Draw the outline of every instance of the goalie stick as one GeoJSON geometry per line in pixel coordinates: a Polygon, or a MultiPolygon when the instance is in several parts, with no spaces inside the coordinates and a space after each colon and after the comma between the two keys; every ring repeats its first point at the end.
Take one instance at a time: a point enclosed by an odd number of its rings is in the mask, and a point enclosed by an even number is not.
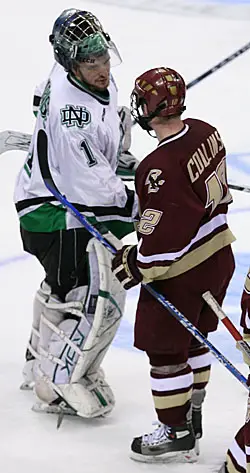
{"type": "MultiPolygon", "coordinates": [[[[37,143],[38,159],[41,172],[44,182],[47,188],[56,199],[63,205],[71,211],[78,220],[92,236],[98,239],[112,254],[116,254],[116,249],[97,231],[95,227],[88,222],[87,218],[78,211],[73,204],[68,201],[66,197],[61,194],[53,180],[49,167],[48,160],[48,154],[47,136],[45,130],[39,130],[37,143]]],[[[219,362],[223,364],[240,383],[250,392],[250,389],[247,384],[247,380],[237,369],[208,339],[172,304],[161,294],[155,290],[153,284],[146,284],[142,283],[142,286],[160,303],[199,341],[208,347],[212,354],[216,357],[219,362]]]]}
{"type": "MultiPolygon", "coordinates": [[[[0,132],[0,154],[1,154],[7,151],[12,151],[17,150],[24,151],[28,151],[32,135],[14,131],[9,130],[7,131],[0,132]]],[[[250,191],[250,187],[246,186],[229,183],[229,189],[241,191],[249,193],[250,191]]],[[[133,179],[124,177],[123,178],[124,181],[130,181],[133,179]]]]}

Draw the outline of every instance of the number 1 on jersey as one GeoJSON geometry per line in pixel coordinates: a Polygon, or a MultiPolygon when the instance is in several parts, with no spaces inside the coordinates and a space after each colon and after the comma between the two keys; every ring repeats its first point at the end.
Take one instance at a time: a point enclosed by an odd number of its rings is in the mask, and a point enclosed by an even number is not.
{"type": "Polygon", "coordinates": [[[86,139],[84,139],[80,144],[80,149],[83,150],[85,155],[87,159],[87,163],[89,167],[91,167],[97,164],[97,161],[93,154],[91,149],[86,139]]]}

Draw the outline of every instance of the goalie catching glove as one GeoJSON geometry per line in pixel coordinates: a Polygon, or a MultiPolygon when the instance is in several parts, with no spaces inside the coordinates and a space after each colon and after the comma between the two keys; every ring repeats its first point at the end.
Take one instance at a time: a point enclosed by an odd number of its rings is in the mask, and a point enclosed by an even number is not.
{"type": "Polygon", "coordinates": [[[128,151],[123,151],[119,157],[118,165],[116,173],[123,181],[133,181],[135,177],[135,172],[139,164],[139,162],[135,156],[133,155],[128,151]]]}
{"type": "Polygon", "coordinates": [[[128,181],[134,180],[135,172],[139,164],[139,161],[129,150],[131,146],[131,131],[132,123],[130,111],[126,106],[118,106],[118,112],[120,119],[120,123],[121,131],[123,135],[122,144],[121,150],[118,162],[117,175],[121,176],[121,180],[128,181]]]}
{"type": "Polygon", "coordinates": [[[112,270],[116,277],[120,282],[124,288],[127,290],[139,284],[142,280],[142,275],[139,270],[136,263],[137,251],[137,245],[124,245],[117,253],[112,262],[112,270]]]}
{"type": "Polygon", "coordinates": [[[125,151],[123,152],[122,152],[119,158],[118,165],[118,172],[124,170],[129,170],[135,172],[140,162],[139,161],[130,151],[125,151]]]}

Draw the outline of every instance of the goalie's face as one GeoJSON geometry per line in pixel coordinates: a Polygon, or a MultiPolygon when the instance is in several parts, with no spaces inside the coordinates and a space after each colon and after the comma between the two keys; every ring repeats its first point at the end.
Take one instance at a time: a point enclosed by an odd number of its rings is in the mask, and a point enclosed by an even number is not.
{"type": "Polygon", "coordinates": [[[104,55],[97,57],[91,56],[80,63],[78,65],[75,73],[77,78],[88,83],[88,85],[99,91],[103,91],[108,88],[110,80],[110,56],[107,51],[104,55]]]}

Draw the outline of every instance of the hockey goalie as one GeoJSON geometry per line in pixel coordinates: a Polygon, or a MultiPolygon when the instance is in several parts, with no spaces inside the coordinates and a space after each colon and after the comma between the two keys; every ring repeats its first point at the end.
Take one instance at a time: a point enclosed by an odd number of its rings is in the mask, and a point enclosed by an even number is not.
{"type": "Polygon", "coordinates": [[[117,108],[117,89],[110,71],[113,56],[119,61],[119,54],[114,44],[95,16],[88,12],[75,9],[64,10],[55,23],[50,38],[56,62],[43,88],[42,96],[35,96],[37,108],[37,118],[26,160],[17,178],[15,190],[15,204],[19,219],[24,250],[35,256],[45,270],[45,278],[35,296],[32,331],[26,355],[23,389],[33,385],[39,401],[35,409],[50,412],[66,412],[88,418],[105,415],[112,410],[115,402],[113,393],[105,378],[101,363],[116,333],[124,310],[125,292],[111,271],[111,256],[79,223],[72,213],[57,202],[45,186],[40,168],[37,150],[37,137],[40,130],[45,130],[48,137],[48,165],[52,176],[61,192],[89,219],[116,248],[120,247],[120,239],[134,231],[133,222],[138,210],[134,191],[128,189],[117,173],[118,165],[128,171],[133,171],[135,160],[128,150],[131,142],[125,128],[132,128],[125,124],[131,119],[125,108],[117,108]],[[119,161],[124,151],[123,160],[119,161]]]}

